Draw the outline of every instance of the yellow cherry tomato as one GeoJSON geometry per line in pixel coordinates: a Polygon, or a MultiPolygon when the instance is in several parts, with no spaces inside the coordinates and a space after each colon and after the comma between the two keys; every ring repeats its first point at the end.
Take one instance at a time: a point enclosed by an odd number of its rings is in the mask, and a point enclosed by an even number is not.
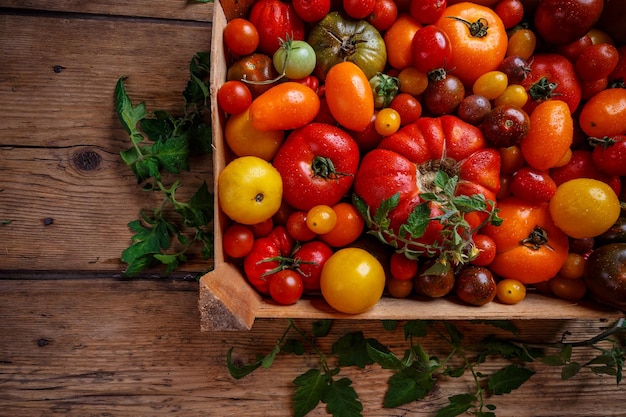
{"type": "Polygon", "coordinates": [[[504,92],[508,84],[508,77],[504,72],[493,70],[495,71],[490,71],[483,74],[474,82],[472,89],[474,94],[481,95],[489,100],[493,100],[504,92]]]}
{"type": "Polygon", "coordinates": [[[399,113],[395,110],[391,108],[385,108],[380,110],[377,114],[374,122],[374,126],[377,133],[383,136],[388,136],[392,134],[397,132],[400,126],[401,122],[401,118],[399,113]]]}
{"type": "Polygon", "coordinates": [[[236,156],[256,156],[268,161],[272,159],[283,142],[285,135],[285,131],[281,130],[274,130],[262,131],[255,128],[249,116],[249,111],[247,110],[242,113],[236,115],[232,115],[227,121],[225,126],[224,135],[227,144],[236,156]]]}
{"type": "Polygon", "coordinates": [[[526,295],[526,288],[524,284],[519,281],[515,279],[504,279],[498,282],[496,288],[496,296],[499,301],[506,304],[515,304],[525,299],[526,295]]]}
{"type": "Polygon", "coordinates": [[[308,228],[316,234],[322,234],[329,233],[335,226],[337,222],[337,215],[333,208],[327,205],[317,205],[308,210],[306,217],[306,223],[308,228]]]}

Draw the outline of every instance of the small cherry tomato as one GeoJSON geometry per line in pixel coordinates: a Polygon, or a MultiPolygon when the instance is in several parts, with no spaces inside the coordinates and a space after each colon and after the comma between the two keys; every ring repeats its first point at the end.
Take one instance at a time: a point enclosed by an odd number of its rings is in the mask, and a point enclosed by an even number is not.
{"type": "Polygon", "coordinates": [[[422,96],[423,104],[425,108],[435,116],[450,114],[454,114],[465,96],[465,89],[463,84],[459,78],[449,74],[444,77],[446,78],[431,80],[428,85],[422,96]]]}
{"type": "Polygon", "coordinates": [[[348,245],[357,240],[363,231],[364,227],[364,220],[356,208],[351,203],[341,202],[336,204],[332,207],[337,217],[337,221],[335,225],[329,232],[319,235],[319,239],[332,247],[343,247],[348,245]]]}
{"type": "Polygon", "coordinates": [[[499,96],[495,98],[494,102],[494,106],[509,105],[515,106],[521,108],[525,106],[528,100],[528,94],[525,88],[518,84],[509,84],[505,89],[499,96]]]}
{"type": "Polygon", "coordinates": [[[413,67],[409,67],[400,71],[397,77],[400,83],[400,92],[410,94],[414,96],[418,96],[424,92],[428,84],[428,78],[427,74],[420,71],[413,67]]]}
{"type": "Polygon", "coordinates": [[[569,279],[558,275],[548,281],[551,292],[559,298],[569,301],[577,301],[583,298],[587,291],[587,285],[583,279],[569,279]]]}
{"type": "Polygon", "coordinates": [[[394,252],[390,258],[390,273],[394,279],[403,281],[412,280],[417,274],[419,265],[417,260],[408,258],[402,253],[398,252],[394,252]]]}
{"type": "Polygon", "coordinates": [[[247,226],[235,223],[230,226],[224,231],[223,238],[223,247],[225,254],[235,259],[244,257],[251,252],[254,244],[254,236],[251,229],[247,226]]]}
{"type": "Polygon", "coordinates": [[[317,236],[317,233],[313,232],[308,226],[306,222],[307,216],[307,212],[303,211],[295,211],[289,215],[287,220],[286,227],[288,233],[293,239],[297,241],[304,242],[312,240],[317,236]]]}
{"type": "Polygon", "coordinates": [[[306,223],[310,230],[318,234],[328,233],[334,228],[337,223],[337,215],[331,206],[323,205],[317,205],[308,210],[306,217],[306,223]]]}
{"type": "Polygon", "coordinates": [[[469,262],[474,265],[479,266],[486,266],[490,264],[494,259],[496,255],[496,250],[497,250],[495,241],[490,237],[486,235],[482,234],[475,234],[472,239],[474,243],[475,247],[479,252],[477,256],[469,262]]]}
{"type": "Polygon", "coordinates": [[[473,125],[477,125],[481,124],[486,116],[491,112],[492,108],[491,102],[488,99],[481,95],[471,94],[463,98],[459,104],[457,111],[457,116],[464,121],[473,125]]]}
{"type": "Polygon", "coordinates": [[[272,275],[269,281],[269,292],[272,299],[278,303],[284,305],[288,305],[296,303],[302,296],[304,287],[303,286],[302,279],[299,273],[293,270],[286,269],[277,272],[272,275]]]}
{"type": "Polygon", "coordinates": [[[399,127],[400,129],[401,121],[400,114],[393,108],[388,107],[378,111],[375,121],[375,128],[378,133],[383,136],[388,136],[398,131],[399,127]]]}
{"type": "Polygon", "coordinates": [[[413,289],[413,280],[400,280],[393,278],[391,278],[386,281],[386,287],[388,292],[391,297],[396,298],[406,298],[412,293],[413,289]]]}
{"type": "Polygon", "coordinates": [[[523,200],[533,203],[544,203],[550,201],[556,192],[557,186],[553,179],[549,175],[547,171],[541,171],[528,167],[523,167],[513,174],[510,186],[510,190],[513,195],[523,200]]]}
{"type": "Polygon", "coordinates": [[[525,299],[526,295],[526,288],[524,284],[517,280],[513,279],[505,279],[497,282],[496,292],[496,296],[499,301],[505,304],[515,304],[520,302],[525,299]]]}
{"type": "Polygon", "coordinates": [[[386,31],[395,21],[398,15],[398,8],[394,0],[376,0],[375,2],[374,9],[371,14],[367,17],[367,21],[378,30],[382,32],[386,31]]]}
{"type": "Polygon", "coordinates": [[[582,254],[570,252],[565,262],[559,271],[559,275],[565,278],[570,279],[578,279],[583,277],[586,262],[585,258],[582,254]]]}
{"type": "Polygon", "coordinates": [[[511,105],[502,105],[496,107],[485,116],[482,125],[482,130],[487,140],[493,147],[498,148],[514,146],[519,145],[522,140],[527,136],[531,128],[531,121],[529,117],[523,109],[519,107],[511,105]]]}
{"type": "Polygon", "coordinates": [[[259,44],[259,34],[255,26],[249,21],[243,18],[234,18],[228,22],[224,28],[223,35],[223,39],[226,46],[233,54],[243,56],[251,54],[256,50],[259,44]]]}
{"type": "Polygon", "coordinates": [[[374,10],[375,0],[343,0],[343,8],[347,15],[354,19],[363,19],[370,15],[374,10]]]}
{"type": "Polygon", "coordinates": [[[594,147],[592,154],[592,158],[593,162],[599,171],[607,175],[615,176],[626,176],[626,135],[617,135],[612,137],[596,138],[590,138],[589,141],[594,147]]]}
{"type": "Polygon", "coordinates": [[[447,0],[411,0],[409,6],[409,13],[413,18],[422,24],[427,25],[435,23],[441,16],[447,6],[447,0]]]}
{"type": "Polygon", "coordinates": [[[400,118],[400,125],[403,126],[415,121],[422,115],[422,107],[420,101],[411,94],[403,93],[398,93],[392,100],[388,107],[398,112],[400,118]]]}
{"type": "Polygon", "coordinates": [[[232,115],[240,114],[241,113],[248,109],[252,101],[252,95],[248,87],[243,82],[232,80],[230,81],[226,81],[219,89],[217,95],[217,101],[220,108],[225,112],[232,115]]]}

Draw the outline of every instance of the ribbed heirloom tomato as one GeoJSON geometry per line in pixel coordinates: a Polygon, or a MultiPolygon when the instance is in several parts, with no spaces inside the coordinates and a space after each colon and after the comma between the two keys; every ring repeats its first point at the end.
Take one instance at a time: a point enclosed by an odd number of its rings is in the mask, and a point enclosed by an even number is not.
{"type": "Polygon", "coordinates": [[[486,225],[481,231],[495,241],[497,252],[494,260],[489,264],[489,268],[496,274],[503,278],[515,279],[525,284],[543,282],[555,276],[567,258],[569,247],[568,236],[555,225],[551,217],[547,203],[530,203],[514,197],[509,197],[498,201],[499,214],[503,221],[500,226],[486,225]]]}

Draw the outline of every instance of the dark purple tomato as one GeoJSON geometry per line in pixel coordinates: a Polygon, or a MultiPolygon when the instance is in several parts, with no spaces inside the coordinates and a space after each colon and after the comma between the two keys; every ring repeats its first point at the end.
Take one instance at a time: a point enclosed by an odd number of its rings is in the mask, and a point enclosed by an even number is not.
{"type": "Polygon", "coordinates": [[[430,80],[427,87],[422,96],[424,106],[432,115],[437,116],[455,113],[459,105],[465,96],[465,89],[460,79],[454,75],[446,74],[445,78],[430,80]]]}
{"type": "Polygon", "coordinates": [[[585,269],[583,277],[590,292],[597,301],[612,307],[616,307],[623,311],[626,310],[626,243],[613,243],[598,247],[591,253],[585,264],[585,269]]]}
{"type": "Polygon", "coordinates": [[[522,82],[527,76],[530,69],[527,60],[522,57],[516,55],[512,55],[505,58],[499,65],[498,70],[506,74],[508,79],[509,84],[518,84],[522,82]]]}
{"type": "Polygon", "coordinates": [[[457,116],[464,121],[474,125],[478,125],[483,121],[485,117],[492,109],[491,103],[488,99],[481,95],[475,94],[471,94],[464,98],[457,109],[457,116]]]}
{"type": "Polygon", "coordinates": [[[588,32],[598,21],[602,13],[604,2],[603,0],[542,0],[539,3],[535,12],[534,20],[536,29],[540,37],[548,44],[559,45],[565,44],[576,41],[588,32]]]}
{"type": "Polygon", "coordinates": [[[485,267],[475,266],[469,266],[462,269],[458,274],[456,278],[455,289],[456,295],[464,302],[471,305],[479,306],[492,302],[496,295],[496,282],[490,270],[485,267]]]}
{"type": "MultiPolygon", "coordinates": [[[[450,293],[454,289],[455,278],[453,270],[450,270],[443,274],[428,274],[418,273],[414,279],[414,288],[417,293],[432,298],[440,298],[450,293]]],[[[428,264],[432,266],[432,263],[428,264]]]]}
{"type": "Polygon", "coordinates": [[[488,143],[497,148],[518,145],[527,134],[530,128],[530,120],[528,114],[520,108],[514,105],[505,104],[496,107],[490,112],[485,117],[482,124],[482,130],[488,143]]]}

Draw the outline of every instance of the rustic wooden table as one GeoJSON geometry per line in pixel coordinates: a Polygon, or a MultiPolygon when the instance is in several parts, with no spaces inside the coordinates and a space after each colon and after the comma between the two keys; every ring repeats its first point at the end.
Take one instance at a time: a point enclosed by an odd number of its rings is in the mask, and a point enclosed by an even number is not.
{"type": "MultiPolygon", "coordinates": [[[[0,115],[0,219],[11,222],[0,227],[0,416],[155,416],[164,414],[182,416],[291,416],[293,379],[317,363],[315,355],[279,355],[272,370],[260,370],[237,382],[226,370],[226,352],[233,346],[236,360],[247,361],[270,350],[285,328],[285,320],[259,319],[249,332],[200,332],[197,281],[193,278],[129,280],[122,278],[119,257],[131,235],[125,223],[137,217],[139,208],[155,206],[152,195],[139,193],[134,178],[117,156],[129,141],[113,110],[113,89],[119,76],[127,76],[126,89],[135,102],[144,101],[149,109],[177,110],[188,75],[187,64],[196,52],[210,50],[212,5],[176,0],[89,2],[77,0],[0,0],[0,115]]],[[[569,381],[560,380],[560,369],[533,363],[537,374],[518,391],[488,400],[498,406],[498,416],[624,416],[624,389],[613,378],[585,373],[569,381]]],[[[395,409],[383,409],[382,402],[388,374],[377,366],[342,371],[353,380],[367,416],[431,416],[454,394],[465,392],[472,384],[471,378],[441,380],[426,400],[395,409]]],[[[566,330],[577,339],[588,338],[607,326],[608,321],[597,318],[574,320],[514,320],[523,338],[540,341],[558,340],[566,330]]],[[[399,350],[406,346],[401,332],[385,332],[378,321],[337,320],[328,341],[319,342],[328,351],[332,337],[357,329],[399,350]]],[[[187,182],[212,181],[210,158],[193,160],[194,169],[186,178],[187,182]]],[[[477,339],[493,329],[461,320],[455,323],[468,335],[477,339]]],[[[423,341],[428,351],[440,349],[436,338],[423,341]]],[[[189,267],[196,272],[211,267],[198,261],[189,267]]],[[[485,373],[496,370],[502,363],[494,362],[481,369],[485,373]]],[[[310,415],[327,415],[321,406],[310,415]]],[[[297,321],[305,328],[312,321],[304,319],[297,321]]]]}

